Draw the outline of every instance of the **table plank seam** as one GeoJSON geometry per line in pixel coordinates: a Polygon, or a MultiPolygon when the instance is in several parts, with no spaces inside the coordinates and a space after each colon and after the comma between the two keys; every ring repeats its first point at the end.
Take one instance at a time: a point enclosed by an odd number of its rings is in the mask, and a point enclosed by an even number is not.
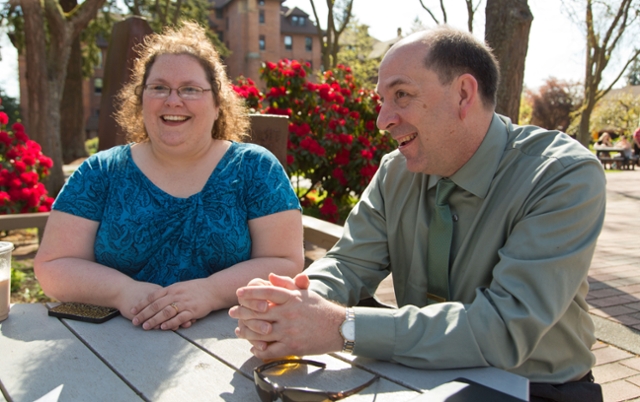
{"type": "Polygon", "coordinates": [[[146,398],[143,392],[138,389],[129,381],[122,375],[105,359],[90,345],[69,325],[66,323],[67,319],[57,319],[86,347],[106,366],[122,381],[139,397],[146,402],[152,402],[150,399],[146,398]]]}
{"type": "Polygon", "coordinates": [[[254,380],[253,376],[246,374],[241,370],[229,362],[222,358],[214,354],[203,346],[199,344],[177,331],[173,332],[178,335],[188,342],[212,357],[230,368],[235,371],[239,373],[248,379],[253,382],[254,380]]]}

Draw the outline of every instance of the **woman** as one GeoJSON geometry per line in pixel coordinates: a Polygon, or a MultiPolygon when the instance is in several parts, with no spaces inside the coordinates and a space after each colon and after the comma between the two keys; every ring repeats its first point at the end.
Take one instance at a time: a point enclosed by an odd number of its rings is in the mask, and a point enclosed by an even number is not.
{"type": "Polygon", "coordinates": [[[259,146],[239,143],[249,128],[248,118],[240,100],[234,93],[216,51],[207,39],[202,28],[192,22],[180,28],[147,38],[135,66],[132,80],[121,92],[117,121],[125,128],[132,143],[93,155],[74,173],[55,201],[34,265],[37,276],[45,293],[61,301],[74,301],[118,308],[122,315],[146,329],[174,330],[181,326],[186,328],[210,312],[237,304],[236,289],[257,276],[265,279],[270,272],[291,276],[301,272],[303,265],[302,232],[300,206],[282,166],[272,154],[259,146]]]}

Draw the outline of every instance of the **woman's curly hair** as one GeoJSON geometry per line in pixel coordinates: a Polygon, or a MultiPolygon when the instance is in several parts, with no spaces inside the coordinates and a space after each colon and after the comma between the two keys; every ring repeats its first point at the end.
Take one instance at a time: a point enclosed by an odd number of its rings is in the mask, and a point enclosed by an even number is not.
{"type": "Polygon", "coordinates": [[[115,119],[126,132],[128,141],[135,142],[143,142],[149,139],[142,116],[142,93],[141,86],[145,84],[152,66],[159,56],[167,54],[176,55],[189,55],[198,61],[203,68],[210,84],[215,103],[219,108],[219,114],[212,129],[212,138],[222,140],[229,140],[241,142],[248,136],[250,124],[247,110],[244,101],[234,92],[218,53],[207,37],[203,28],[194,22],[184,22],[179,28],[166,28],[162,34],[153,34],[145,38],[144,42],[138,45],[135,49],[140,56],[134,63],[133,71],[130,80],[117,95],[117,103],[115,115],[115,119]]]}

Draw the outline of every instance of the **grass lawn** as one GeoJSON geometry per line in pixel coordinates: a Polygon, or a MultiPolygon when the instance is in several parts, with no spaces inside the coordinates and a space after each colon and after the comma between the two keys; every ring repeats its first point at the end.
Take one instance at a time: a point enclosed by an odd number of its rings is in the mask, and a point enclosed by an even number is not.
{"type": "Polygon", "coordinates": [[[13,243],[15,248],[12,254],[11,295],[11,303],[43,303],[53,301],[45,295],[35,277],[33,270],[33,262],[38,246],[37,233],[37,229],[22,229],[0,232],[0,241],[7,241],[13,243]]]}

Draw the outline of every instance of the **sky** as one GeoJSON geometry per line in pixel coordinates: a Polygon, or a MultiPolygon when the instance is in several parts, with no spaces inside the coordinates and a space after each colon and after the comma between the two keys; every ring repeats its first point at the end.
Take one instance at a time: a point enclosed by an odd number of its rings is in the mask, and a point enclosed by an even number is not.
{"type": "MultiPolygon", "coordinates": [[[[581,82],[584,76],[585,40],[580,27],[571,21],[559,0],[530,0],[529,5],[534,17],[531,28],[525,68],[524,83],[527,88],[535,89],[541,86],[547,78],[554,77],[563,80],[581,82]]],[[[405,33],[410,30],[417,16],[425,26],[431,26],[435,23],[421,6],[419,0],[354,0],[353,14],[360,22],[369,25],[369,34],[381,41],[392,39],[397,35],[397,29],[401,28],[405,33]]],[[[12,97],[18,97],[17,70],[16,53],[5,34],[0,34],[0,87],[12,97]]],[[[446,2],[449,24],[466,30],[467,13],[464,0],[450,0],[446,2]]],[[[474,24],[474,35],[484,38],[484,1],[476,14],[474,24]]],[[[313,13],[309,0],[286,0],[283,5],[291,8],[297,7],[308,13],[313,20],[313,13]]],[[[322,0],[314,0],[317,5],[322,28],[326,28],[326,2],[322,0]]],[[[438,0],[423,0],[434,12],[439,11],[438,0]]],[[[610,72],[604,81],[612,79],[615,59],[608,68],[610,72]]]]}

